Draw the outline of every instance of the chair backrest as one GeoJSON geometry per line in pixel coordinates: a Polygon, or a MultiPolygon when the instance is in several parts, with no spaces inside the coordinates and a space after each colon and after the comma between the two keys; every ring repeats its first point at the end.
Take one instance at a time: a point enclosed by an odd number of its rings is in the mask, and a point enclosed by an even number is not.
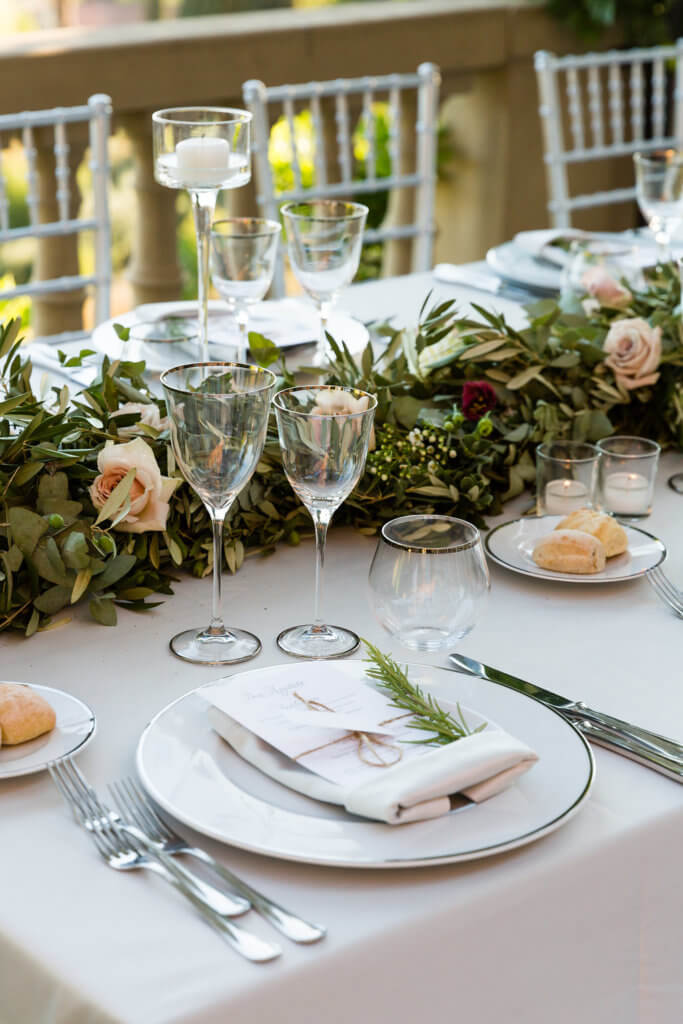
{"type": "MultiPolygon", "coordinates": [[[[0,243],[26,238],[42,239],[90,231],[94,233],[94,274],[61,276],[45,280],[31,281],[0,292],[0,299],[5,300],[21,296],[41,296],[72,291],[88,286],[94,286],[95,306],[95,324],[109,318],[109,298],[111,279],[111,248],[108,194],[109,180],[108,140],[110,132],[111,102],[109,95],[99,94],[90,97],[86,105],[35,111],[0,116],[0,138],[10,138],[20,134],[23,143],[27,168],[27,201],[30,224],[22,227],[10,227],[7,185],[0,160],[0,243]],[[69,163],[69,145],[67,125],[88,122],[90,162],[94,200],[92,217],[71,217],[73,183],[69,163]],[[39,182],[35,131],[52,127],[54,135],[54,178],[57,218],[48,222],[39,222],[40,185],[44,196],[45,182],[39,182]]],[[[87,337],[87,331],[79,330],[41,338],[45,342],[58,343],[87,337]]]]}
{"type": "Polygon", "coordinates": [[[683,145],[683,39],[674,45],[560,57],[545,51],[536,52],[534,61],[539,92],[550,215],[554,227],[570,227],[572,211],[632,200],[635,196],[635,188],[621,188],[570,197],[568,165],[683,145]],[[667,104],[667,62],[675,62],[675,83],[672,109],[667,104]],[[568,116],[572,146],[565,140],[563,117],[565,111],[568,116]]]}
{"type": "MultiPolygon", "coordinates": [[[[411,223],[384,224],[364,232],[364,242],[382,242],[394,239],[412,239],[412,270],[431,270],[434,226],[437,120],[440,74],[435,64],[422,63],[414,73],[267,87],[258,79],[243,83],[243,100],[253,116],[253,156],[258,205],[264,216],[277,219],[281,203],[315,198],[340,198],[352,195],[362,201],[362,195],[397,189],[412,189],[415,196],[411,223]],[[277,192],[269,159],[270,127],[282,115],[290,132],[293,187],[277,192]],[[305,155],[298,151],[294,117],[304,108],[310,111],[313,134],[313,181],[307,188],[301,179],[305,155]],[[390,176],[378,177],[379,140],[375,128],[374,105],[381,100],[387,102],[390,176]],[[364,177],[359,179],[354,154],[354,131],[358,116],[363,118],[367,151],[364,177]]],[[[275,295],[284,295],[284,278],[281,260],[272,286],[275,295]]]]}

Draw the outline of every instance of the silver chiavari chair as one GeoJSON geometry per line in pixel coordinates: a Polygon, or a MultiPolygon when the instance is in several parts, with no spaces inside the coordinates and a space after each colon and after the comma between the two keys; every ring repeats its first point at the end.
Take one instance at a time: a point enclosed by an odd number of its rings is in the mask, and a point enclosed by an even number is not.
{"type": "MultiPolygon", "coordinates": [[[[109,299],[111,279],[111,241],[108,197],[109,175],[108,143],[111,117],[111,101],[108,95],[95,94],[84,105],[26,112],[0,116],[0,138],[3,144],[18,136],[23,145],[27,170],[27,203],[29,214],[29,225],[10,227],[8,190],[2,159],[0,159],[0,244],[26,238],[43,239],[89,231],[94,233],[95,266],[92,274],[65,275],[43,280],[34,280],[0,291],[0,299],[7,300],[21,296],[39,297],[72,291],[89,286],[94,288],[96,324],[109,318],[109,299]],[[93,202],[92,216],[72,216],[75,184],[70,168],[69,125],[88,122],[90,162],[92,176],[93,202]],[[36,134],[50,128],[53,132],[54,178],[57,218],[48,222],[40,221],[40,206],[45,194],[45,182],[39,181],[36,134]]],[[[65,332],[36,339],[51,345],[88,337],[85,330],[65,332]]]]}
{"type": "Polygon", "coordinates": [[[620,188],[588,194],[570,196],[569,171],[572,165],[683,145],[683,42],[682,38],[674,45],[560,57],[545,51],[536,52],[534,60],[538,86],[550,215],[553,227],[570,227],[573,211],[636,199],[635,188],[620,188]],[[667,66],[675,66],[673,104],[667,104],[667,66]],[[568,120],[571,142],[565,136],[565,120],[568,120]]]}
{"type": "MultiPolygon", "coordinates": [[[[262,81],[250,80],[243,84],[243,98],[253,117],[253,156],[258,205],[263,216],[277,219],[280,205],[287,201],[304,201],[309,198],[361,198],[366,194],[410,188],[415,195],[411,222],[385,224],[364,233],[364,242],[384,242],[396,239],[412,239],[411,267],[414,271],[431,269],[434,232],[434,206],[436,174],[437,115],[440,74],[435,64],[422,63],[415,73],[266,87],[262,81]],[[294,187],[277,193],[268,154],[271,126],[282,115],[289,127],[294,187]],[[296,145],[295,115],[304,108],[310,110],[314,137],[314,182],[310,189],[302,183],[302,157],[296,145]],[[378,142],[374,128],[373,106],[383,99],[388,105],[390,176],[378,176],[378,142]],[[364,119],[367,147],[364,179],[355,177],[353,137],[357,117],[364,119]]],[[[274,278],[273,294],[284,295],[284,277],[281,259],[274,278]]]]}

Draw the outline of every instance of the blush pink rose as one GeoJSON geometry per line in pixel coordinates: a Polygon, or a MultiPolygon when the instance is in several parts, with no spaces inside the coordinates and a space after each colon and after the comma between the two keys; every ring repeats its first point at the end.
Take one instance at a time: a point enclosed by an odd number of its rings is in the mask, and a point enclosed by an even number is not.
{"type": "Polygon", "coordinates": [[[178,481],[162,476],[152,450],[142,438],[138,437],[124,444],[108,442],[98,455],[98,467],[101,473],[93,482],[90,488],[90,497],[96,509],[101,509],[119,482],[124,478],[131,468],[135,468],[135,477],[129,494],[130,512],[116,527],[119,531],[133,533],[165,530],[169,511],[169,501],[178,481]]]}
{"type": "Polygon", "coordinates": [[[140,424],[151,427],[160,432],[168,428],[168,419],[160,416],[159,409],[155,403],[148,403],[126,402],[111,414],[112,418],[125,415],[138,414],[138,422],[125,427],[118,427],[118,436],[125,439],[131,439],[144,432],[139,429],[140,424]]]}
{"type": "Polygon", "coordinates": [[[632,295],[630,291],[617,281],[601,266],[594,266],[586,270],[582,276],[581,282],[587,293],[598,301],[600,305],[615,308],[623,308],[629,305],[632,300],[632,295]]]}
{"type": "Polygon", "coordinates": [[[626,318],[614,322],[610,328],[603,345],[603,350],[608,353],[605,363],[613,371],[618,384],[629,390],[655,384],[659,377],[657,370],[661,359],[661,327],[652,328],[643,318],[626,318]]]}

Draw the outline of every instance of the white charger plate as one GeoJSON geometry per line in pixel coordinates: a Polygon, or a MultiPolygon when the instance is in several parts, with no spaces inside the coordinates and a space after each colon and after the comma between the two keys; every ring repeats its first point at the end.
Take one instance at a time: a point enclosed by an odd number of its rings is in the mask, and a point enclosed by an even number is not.
{"type": "MultiPolygon", "coordinates": [[[[495,722],[535,750],[541,759],[506,791],[481,804],[469,804],[431,821],[395,826],[360,819],[333,805],[320,803],[285,788],[240,758],[209,726],[207,705],[199,687],[164,708],[144,730],[137,748],[137,768],[144,787],[158,804],[182,823],[211,838],[263,855],[313,864],[359,868],[395,868],[456,862],[484,857],[525,845],[551,832],[570,819],[586,800],[594,777],[594,759],[583,737],[558,714],[533,699],[493,683],[441,668],[410,665],[410,678],[442,701],[460,702],[495,722]]],[[[335,662],[335,670],[364,679],[365,661],[335,662]]],[[[320,684],[325,663],[301,664],[302,681],[310,677],[320,684]]]]}
{"type": "Polygon", "coordinates": [[[22,684],[28,686],[52,705],[56,715],[56,725],[52,731],[23,744],[0,747],[0,779],[27,775],[44,770],[50,761],[62,758],[82,750],[94,737],[96,729],[96,718],[91,708],[79,699],[61,690],[36,684],[22,684]]]}
{"type": "MultiPolygon", "coordinates": [[[[113,327],[114,322],[127,327],[172,316],[187,317],[189,329],[197,333],[197,303],[193,301],[167,303],[149,303],[100,324],[93,331],[91,338],[93,347],[115,359],[123,357],[135,360],[143,357],[150,372],[161,372],[181,362],[199,358],[193,341],[157,344],[135,341],[121,342],[113,327]]],[[[317,341],[320,330],[320,322],[317,310],[303,299],[286,298],[255,304],[250,310],[248,330],[264,334],[283,349],[317,341]]],[[[209,300],[209,356],[216,359],[234,359],[239,341],[237,326],[227,310],[226,304],[219,300],[209,300]]],[[[336,340],[344,342],[353,354],[361,353],[369,338],[367,329],[361,322],[342,312],[333,311],[328,318],[328,331],[336,340]]]]}
{"type": "Polygon", "coordinates": [[[557,572],[540,568],[533,560],[532,553],[537,541],[552,531],[566,517],[562,515],[545,515],[547,516],[524,517],[507,522],[491,530],[485,541],[486,552],[499,565],[516,572],[539,579],[582,584],[593,584],[622,582],[640,577],[662,562],[666,555],[666,548],[662,542],[642,529],[621,523],[628,537],[628,549],[625,553],[608,559],[605,569],[598,573],[578,574],[557,572]]]}
{"type": "Polygon", "coordinates": [[[561,268],[543,262],[513,241],[504,243],[489,249],[486,255],[486,262],[495,272],[502,279],[536,292],[541,296],[555,296],[560,291],[562,272],[561,268]]]}

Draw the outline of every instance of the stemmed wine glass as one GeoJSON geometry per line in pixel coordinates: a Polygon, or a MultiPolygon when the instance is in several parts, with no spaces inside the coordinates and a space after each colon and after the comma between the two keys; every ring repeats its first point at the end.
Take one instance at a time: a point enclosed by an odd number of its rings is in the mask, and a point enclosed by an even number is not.
{"type": "Polygon", "coordinates": [[[359,638],[352,630],[325,624],[321,614],[322,577],[327,529],[334,513],[355,487],[364,469],[377,401],[374,396],[351,388],[315,385],[290,388],[279,392],[273,400],[277,421],[285,473],[294,491],[310,513],[315,527],[316,561],[314,622],[285,629],[277,638],[278,646],[287,654],[309,659],[336,658],[352,652],[359,646],[359,638]]]}
{"type": "Polygon", "coordinates": [[[636,153],[634,159],[636,178],[636,194],[639,207],[655,238],[658,248],[658,263],[666,263],[671,259],[670,250],[671,239],[683,220],[683,152],[673,149],[667,149],[646,154],[636,153]]]}
{"type": "Polygon", "coordinates": [[[254,217],[241,217],[214,221],[211,232],[210,268],[214,286],[236,318],[240,336],[238,359],[246,358],[248,350],[248,314],[249,306],[263,299],[269,289],[273,275],[281,226],[277,221],[254,217]]]}
{"type": "Polygon", "coordinates": [[[221,613],[221,575],[223,555],[223,527],[225,518],[236,496],[251,478],[262,452],[266,434],[270,402],[276,378],[270,371],[254,366],[235,363],[218,362],[188,364],[164,371],[161,377],[167,403],[173,452],[183,476],[202,500],[211,518],[213,530],[213,603],[211,624],[207,627],[185,630],[171,639],[170,646],[175,654],[187,661],[212,665],[234,664],[254,657],[262,649],[259,639],[251,633],[224,625],[221,613]]]}
{"type": "Polygon", "coordinates": [[[442,515],[408,515],[390,521],[383,526],[369,574],[372,607],[380,623],[405,646],[412,650],[432,652],[448,648],[469,633],[475,625],[490,587],[489,575],[478,529],[466,521],[442,515]]]}
{"type": "Polygon", "coordinates": [[[320,316],[320,340],[315,357],[316,365],[323,365],[326,361],[327,346],[326,333],[329,313],[339,291],[351,283],[358,269],[368,208],[359,203],[330,199],[285,203],[281,209],[286,229],[289,259],[294,274],[304,289],[316,301],[320,316]]]}
{"type": "Polygon", "coordinates": [[[199,358],[208,361],[208,308],[210,231],[219,190],[240,187],[250,180],[250,132],[251,114],[238,108],[186,107],[160,110],[152,115],[153,129],[154,172],[156,181],[169,188],[187,188],[191,195],[197,242],[198,280],[198,314],[200,349],[199,358]]]}

